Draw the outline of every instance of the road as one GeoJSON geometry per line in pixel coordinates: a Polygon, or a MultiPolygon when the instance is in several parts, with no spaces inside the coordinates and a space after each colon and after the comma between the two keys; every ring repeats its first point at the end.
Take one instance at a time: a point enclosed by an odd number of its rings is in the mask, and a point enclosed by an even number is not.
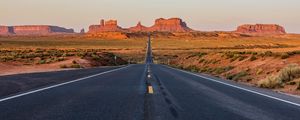
{"type": "Polygon", "coordinates": [[[153,64],[150,38],[149,37],[145,64],[131,65],[119,68],[110,69],[105,72],[100,72],[94,75],[90,75],[67,82],[58,84],[13,95],[0,99],[0,119],[3,120],[98,120],[225,120],[300,120],[300,99],[295,97],[278,93],[268,90],[242,85],[231,81],[223,80],[205,75],[188,72],[180,70],[163,65],[153,64]]]}

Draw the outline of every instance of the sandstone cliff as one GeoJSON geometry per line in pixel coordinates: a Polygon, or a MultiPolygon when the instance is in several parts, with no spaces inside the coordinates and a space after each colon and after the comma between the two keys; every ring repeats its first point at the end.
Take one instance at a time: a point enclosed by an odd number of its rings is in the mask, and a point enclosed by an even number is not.
{"type": "Polygon", "coordinates": [[[129,31],[134,32],[143,32],[148,31],[148,28],[142,25],[141,22],[137,22],[139,23],[135,26],[128,29],[129,31]]]}
{"type": "Polygon", "coordinates": [[[50,34],[67,33],[74,33],[74,30],[72,29],[68,29],[56,26],[40,25],[26,25],[22,26],[13,26],[13,30],[14,34],[19,35],[45,35],[50,34]]]}
{"type": "Polygon", "coordinates": [[[8,35],[12,33],[12,27],[4,26],[0,26],[0,35],[8,35]]]}
{"type": "Polygon", "coordinates": [[[104,20],[101,20],[99,25],[92,25],[89,27],[89,31],[88,33],[110,32],[187,32],[194,31],[188,27],[187,26],[185,22],[184,22],[179,18],[172,18],[168,19],[160,18],[155,20],[155,24],[153,26],[149,27],[144,26],[139,22],[136,26],[128,28],[129,29],[124,29],[118,26],[117,21],[115,20],[111,20],[104,22],[104,20]]]}
{"type": "Polygon", "coordinates": [[[25,25],[23,26],[0,26],[0,34],[3,35],[44,35],[57,34],[70,33],[74,33],[74,30],[72,29],[68,29],[56,26],[40,25],[25,25]]]}
{"type": "Polygon", "coordinates": [[[281,26],[274,24],[257,24],[253,25],[245,24],[247,25],[242,25],[237,28],[236,32],[240,33],[249,34],[286,34],[285,29],[281,26]]]}
{"type": "Polygon", "coordinates": [[[103,20],[101,20],[100,23],[100,25],[93,25],[89,26],[89,30],[88,33],[92,33],[107,32],[118,32],[125,31],[120,27],[118,26],[117,21],[118,20],[111,20],[103,22],[105,21],[103,20]]]}
{"type": "Polygon", "coordinates": [[[168,19],[160,18],[156,20],[155,19],[155,23],[152,27],[148,28],[148,31],[154,31],[171,32],[189,32],[193,30],[188,27],[187,26],[185,22],[184,22],[179,18],[172,18],[168,19]]]}

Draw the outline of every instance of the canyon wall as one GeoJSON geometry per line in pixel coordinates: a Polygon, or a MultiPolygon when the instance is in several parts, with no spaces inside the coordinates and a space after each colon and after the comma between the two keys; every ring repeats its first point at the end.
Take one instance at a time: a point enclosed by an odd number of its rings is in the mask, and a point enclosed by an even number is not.
{"type": "Polygon", "coordinates": [[[274,24],[257,24],[253,25],[247,24],[246,25],[242,25],[237,28],[236,32],[240,33],[249,34],[286,34],[286,33],[285,29],[281,26],[274,24]]]}

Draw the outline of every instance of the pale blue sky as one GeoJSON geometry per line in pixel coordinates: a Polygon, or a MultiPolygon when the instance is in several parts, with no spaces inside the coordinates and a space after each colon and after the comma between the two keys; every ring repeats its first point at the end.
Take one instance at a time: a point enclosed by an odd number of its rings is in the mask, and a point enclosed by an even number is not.
{"type": "Polygon", "coordinates": [[[300,33],[300,0],[0,0],[0,25],[13,25],[36,24],[45,24],[56,25],[75,28],[76,31],[82,28],[87,29],[90,24],[98,24],[100,18],[109,19],[117,19],[120,26],[125,27],[134,26],[138,21],[147,26],[151,26],[156,18],[165,17],[163,18],[175,17],[179,17],[186,21],[189,26],[194,29],[206,31],[219,30],[234,30],[239,25],[245,23],[275,23],[284,26],[288,32],[295,33],[300,33]]]}

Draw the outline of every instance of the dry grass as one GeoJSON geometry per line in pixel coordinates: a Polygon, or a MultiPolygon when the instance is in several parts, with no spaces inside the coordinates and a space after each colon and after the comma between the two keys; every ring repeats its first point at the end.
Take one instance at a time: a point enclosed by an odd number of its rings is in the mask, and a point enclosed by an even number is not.
{"type": "Polygon", "coordinates": [[[135,40],[131,39],[119,40],[106,40],[95,38],[96,39],[86,38],[82,38],[78,37],[72,38],[66,38],[60,37],[62,38],[52,37],[32,37],[34,38],[28,37],[0,37],[0,49],[34,49],[38,48],[49,49],[142,49],[144,48],[146,44],[146,40],[135,40]]]}
{"type": "Polygon", "coordinates": [[[280,71],[277,75],[268,76],[268,77],[259,81],[258,82],[258,86],[266,88],[274,88],[283,86],[284,83],[287,83],[295,79],[300,77],[300,66],[297,64],[291,64],[287,66],[281,70],[280,71]]]}
{"type": "Polygon", "coordinates": [[[244,51],[267,51],[278,52],[285,51],[283,52],[298,50],[300,49],[300,36],[295,36],[297,37],[251,37],[229,38],[213,38],[215,37],[200,38],[195,40],[183,39],[154,39],[153,44],[153,48],[157,50],[171,50],[169,49],[176,50],[199,50],[199,49],[211,51],[240,51],[241,49],[244,51]]]}

